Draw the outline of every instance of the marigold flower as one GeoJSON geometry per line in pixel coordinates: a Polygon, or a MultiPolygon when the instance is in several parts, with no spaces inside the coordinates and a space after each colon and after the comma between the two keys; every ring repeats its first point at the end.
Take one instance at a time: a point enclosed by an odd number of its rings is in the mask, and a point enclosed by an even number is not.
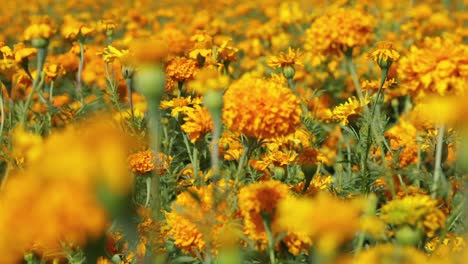
{"type": "Polygon", "coordinates": [[[223,119],[226,125],[231,131],[243,133],[246,135],[259,138],[268,138],[282,136],[292,133],[300,122],[300,118],[302,111],[299,105],[299,100],[290,89],[284,87],[274,82],[250,77],[245,77],[231,84],[224,96],[224,100],[223,119]]]}
{"type": "Polygon", "coordinates": [[[196,72],[194,79],[188,82],[187,89],[189,91],[193,91],[198,94],[202,95],[209,91],[216,91],[225,89],[228,87],[230,80],[228,75],[221,74],[218,70],[213,67],[206,67],[196,72]]]}
{"type": "Polygon", "coordinates": [[[397,226],[406,224],[411,225],[421,230],[425,230],[428,237],[433,237],[436,231],[445,227],[445,216],[437,206],[437,201],[432,199],[427,195],[416,195],[414,196],[406,196],[401,199],[393,200],[384,205],[381,210],[381,219],[388,224],[397,226]]]}
{"type": "Polygon", "coordinates": [[[176,116],[180,113],[185,113],[189,111],[193,108],[194,105],[201,105],[202,101],[200,97],[193,98],[190,96],[186,97],[182,97],[174,98],[170,100],[165,100],[161,101],[160,106],[160,108],[164,110],[166,109],[170,109],[172,108],[171,112],[171,116],[176,116]]]}
{"type": "Polygon", "coordinates": [[[468,46],[462,43],[453,36],[446,36],[444,37],[426,38],[421,46],[412,46],[407,56],[401,58],[399,63],[398,74],[401,81],[401,88],[414,97],[416,101],[421,100],[426,94],[451,95],[464,95],[465,91],[466,83],[468,79],[468,69],[467,65],[468,57],[468,46]]]}
{"type": "Polygon", "coordinates": [[[64,18],[64,22],[61,29],[61,34],[67,39],[73,40],[87,37],[91,35],[95,32],[95,28],[92,27],[84,23],[77,20],[70,15],[66,15],[64,18]]]}
{"type": "Polygon", "coordinates": [[[282,68],[287,66],[291,66],[298,65],[303,66],[303,64],[299,59],[301,56],[299,49],[292,49],[290,46],[287,53],[282,52],[277,56],[271,56],[267,58],[267,65],[273,68],[282,68]]]}
{"type": "Polygon", "coordinates": [[[285,230],[306,235],[311,238],[314,243],[317,243],[318,250],[328,253],[331,252],[342,243],[352,238],[355,233],[359,228],[359,216],[362,212],[362,206],[356,203],[347,202],[331,196],[325,193],[319,193],[314,199],[306,198],[298,199],[292,197],[288,199],[283,199],[278,206],[278,220],[277,225],[285,230]]]}
{"type": "Polygon", "coordinates": [[[393,48],[393,44],[390,42],[386,41],[382,41],[377,44],[378,48],[369,54],[369,58],[374,61],[378,64],[381,69],[386,68],[388,69],[394,61],[398,60],[400,56],[400,54],[393,48]]]}
{"type": "Polygon", "coordinates": [[[232,214],[229,209],[227,201],[227,193],[222,183],[219,188],[211,185],[200,187],[193,187],[177,196],[177,200],[171,205],[171,212],[165,212],[166,219],[169,229],[167,235],[174,239],[174,244],[184,252],[196,256],[197,251],[203,254],[209,242],[211,251],[216,254],[219,247],[223,232],[228,228],[232,214]],[[220,200],[217,202],[214,201],[215,191],[217,196],[220,200]]]}
{"type": "Polygon", "coordinates": [[[327,13],[317,18],[306,32],[305,39],[305,50],[318,54],[331,55],[344,53],[356,47],[361,47],[370,43],[373,37],[373,31],[376,24],[374,18],[362,10],[354,8],[340,8],[329,10],[327,13]]]}
{"type": "Polygon", "coordinates": [[[361,101],[355,98],[356,97],[351,97],[344,103],[334,108],[331,114],[331,119],[339,122],[343,125],[348,125],[350,119],[359,115],[365,105],[367,105],[370,101],[367,96],[364,101],[361,101]]]}
{"type": "Polygon", "coordinates": [[[33,24],[26,28],[24,32],[24,39],[28,41],[35,39],[43,38],[44,39],[50,39],[53,35],[55,33],[53,29],[50,24],[46,23],[41,23],[39,24],[33,24]]]}
{"type": "Polygon", "coordinates": [[[176,57],[169,61],[166,67],[166,72],[168,77],[170,77],[179,82],[183,82],[192,79],[198,68],[197,67],[197,63],[195,60],[184,58],[186,57],[176,57]]]}
{"type": "Polygon", "coordinates": [[[183,114],[187,115],[184,118],[185,123],[180,127],[189,137],[191,142],[193,143],[197,140],[203,135],[209,132],[213,129],[213,122],[210,115],[209,111],[205,108],[199,105],[194,105],[194,107],[189,109],[183,114]]]}
{"type": "Polygon", "coordinates": [[[275,221],[274,217],[275,210],[281,200],[286,198],[288,196],[289,190],[288,186],[278,181],[266,181],[251,184],[244,187],[240,190],[238,196],[240,213],[244,221],[244,231],[247,237],[258,243],[261,247],[267,245],[268,239],[263,222],[262,213],[273,219],[269,219],[273,224],[275,221]]]}
{"type": "Polygon", "coordinates": [[[391,244],[380,244],[376,246],[361,252],[354,258],[352,263],[395,263],[395,262],[404,263],[428,263],[429,259],[425,256],[424,252],[422,252],[413,247],[404,247],[398,246],[391,244]]]}
{"type": "Polygon", "coordinates": [[[105,63],[111,63],[116,59],[120,60],[125,58],[129,54],[129,50],[125,50],[125,49],[120,50],[110,45],[109,45],[101,52],[97,53],[97,55],[102,55],[105,63]]]}
{"type": "Polygon", "coordinates": [[[153,171],[156,167],[156,172],[158,175],[162,175],[166,173],[168,167],[171,160],[171,158],[162,153],[159,153],[159,159],[149,150],[141,151],[133,154],[128,157],[128,162],[133,172],[142,175],[148,172],[153,171]]]}

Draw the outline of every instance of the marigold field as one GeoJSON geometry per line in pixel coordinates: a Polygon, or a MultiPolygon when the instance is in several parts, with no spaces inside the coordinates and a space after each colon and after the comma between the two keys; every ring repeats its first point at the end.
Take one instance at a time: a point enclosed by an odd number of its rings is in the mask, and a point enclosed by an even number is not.
{"type": "Polygon", "coordinates": [[[142,264],[185,263],[208,264],[283,264],[306,263],[329,264],[402,264],[465,263],[468,259],[468,200],[468,9],[466,0],[421,1],[369,0],[257,0],[210,0],[59,1],[48,0],[4,1],[0,7],[0,263],[142,264]]]}

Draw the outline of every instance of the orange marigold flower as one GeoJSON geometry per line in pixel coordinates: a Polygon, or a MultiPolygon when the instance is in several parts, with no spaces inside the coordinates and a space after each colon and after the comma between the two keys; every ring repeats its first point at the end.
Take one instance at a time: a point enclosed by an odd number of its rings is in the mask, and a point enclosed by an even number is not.
{"type": "Polygon", "coordinates": [[[274,215],[277,206],[279,202],[287,197],[289,192],[288,186],[278,181],[271,180],[262,182],[254,183],[244,187],[240,190],[238,196],[240,213],[244,221],[244,231],[248,238],[249,238],[260,244],[261,247],[267,245],[268,239],[263,222],[262,214],[266,214],[270,219],[273,224],[275,222],[274,215]]]}
{"type": "Polygon", "coordinates": [[[329,10],[327,13],[317,18],[306,32],[305,41],[305,49],[314,53],[328,55],[334,55],[351,50],[355,47],[361,47],[370,43],[373,37],[373,32],[376,23],[374,17],[373,17],[362,10],[354,8],[340,8],[329,10]]]}
{"type": "Polygon", "coordinates": [[[167,224],[170,228],[167,234],[174,240],[174,244],[184,252],[196,256],[196,252],[203,254],[206,249],[208,242],[211,253],[216,253],[219,248],[224,232],[228,231],[232,214],[228,206],[227,199],[227,194],[221,184],[217,187],[211,185],[200,187],[193,187],[177,196],[177,200],[171,205],[171,212],[165,212],[167,224]],[[214,196],[221,198],[216,203],[214,200],[214,196]]]}
{"type": "Polygon", "coordinates": [[[183,82],[187,80],[192,79],[197,70],[197,63],[195,60],[184,58],[186,57],[176,57],[169,61],[166,67],[166,71],[167,75],[168,76],[178,81],[179,82],[183,82]]]}
{"type": "Polygon", "coordinates": [[[209,132],[213,129],[213,122],[210,115],[209,111],[205,108],[199,105],[195,105],[184,113],[187,115],[184,118],[185,123],[180,128],[187,134],[190,139],[192,143],[199,139],[203,135],[209,132]]]}
{"type": "Polygon", "coordinates": [[[303,63],[299,60],[301,56],[301,53],[299,49],[292,49],[290,46],[287,53],[282,52],[277,56],[271,56],[267,58],[267,65],[273,68],[282,68],[286,66],[303,65],[303,63]]]}
{"type": "Polygon", "coordinates": [[[343,125],[348,125],[350,119],[359,115],[365,105],[366,105],[370,102],[368,98],[366,97],[364,101],[360,101],[354,97],[350,97],[348,101],[334,108],[331,114],[331,119],[339,122],[343,125]]]}
{"type": "Polygon", "coordinates": [[[245,77],[235,82],[229,87],[224,96],[224,101],[223,118],[226,125],[231,131],[244,133],[246,135],[259,138],[268,138],[282,136],[292,133],[300,122],[300,117],[302,113],[298,99],[290,89],[286,88],[279,84],[271,81],[249,77],[245,77]]]}
{"type": "Polygon", "coordinates": [[[393,48],[393,44],[387,41],[383,41],[378,43],[378,48],[369,54],[369,58],[376,62],[381,68],[386,68],[388,69],[393,62],[397,60],[400,56],[400,54],[393,48]]]}
{"type": "Polygon", "coordinates": [[[398,75],[401,81],[401,88],[411,95],[415,97],[416,101],[421,99],[427,94],[450,95],[464,95],[468,78],[468,45],[462,44],[459,39],[453,36],[426,38],[421,46],[412,46],[408,54],[399,61],[398,75]]]}
{"type": "Polygon", "coordinates": [[[138,152],[133,154],[128,157],[128,162],[133,172],[140,174],[144,174],[153,171],[156,167],[157,171],[157,174],[161,175],[166,172],[170,162],[171,158],[162,153],[159,153],[159,158],[157,161],[157,157],[149,150],[138,152]]]}

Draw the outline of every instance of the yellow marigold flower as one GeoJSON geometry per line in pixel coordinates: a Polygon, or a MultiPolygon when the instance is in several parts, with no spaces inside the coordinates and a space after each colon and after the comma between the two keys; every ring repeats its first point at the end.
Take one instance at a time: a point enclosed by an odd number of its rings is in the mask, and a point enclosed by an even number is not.
{"type": "Polygon", "coordinates": [[[447,257],[455,253],[459,253],[463,251],[466,247],[466,242],[464,238],[453,233],[447,233],[445,237],[442,241],[439,237],[435,237],[425,244],[425,249],[433,255],[443,257],[447,257]]]}
{"type": "Polygon", "coordinates": [[[136,39],[130,43],[130,49],[132,53],[132,65],[151,64],[164,62],[169,54],[168,53],[168,46],[167,42],[159,38],[151,38],[149,39],[136,39]]]}
{"type": "Polygon", "coordinates": [[[239,133],[235,133],[228,131],[224,131],[221,136],[219,140],[219,155],[225,159],[226,160],[239,160],[243,152],[243,146],[240,140],[240,135],[239,133]]]}
{"type": "Polygon", "coordinates": [[[38,24],[33,24],[27,27],[24,32],[24,39],[28,41],[41,38],[44,39],[50,39],[54,34],[55,33],[53,29],[49,23],[40,23],[38,24]]]}
{"type": "Polygon", "coordinates": [[[200,95],[204,94],[209,91],[214,91],[223,90],[227,88],[229,84],[230,80],[228,75],[222,74],[214,67],[205,67],[196,73],[194,79],[188,82],[187,89],[189,91],[193,91],[200,95]]]}
{"type": "Polygon", "coordinates": [[[210,57],[212,54],[212,50],[213,42],[212,37],[205,32],[199,32],[191,37],[190,41],[193,43],[193,47],[189,53],[189,58],[196,59],[202,58],[206,59],[210,57]]]}
{"type": "Polygon", "coordinates": [[[365,233],[371,236],[372,238],[377,239],[381,239],[385,238],[386,225],[385,224],[382,220],[375,216],[365,216],[360,219],[360,231],[365,233]]]}
{"type": "Polygon", "coordinates": [[[39,249],[61,248],[61,242],[81,247],[86,245],[87,241],[97,239],[103,235],[109,226],[107,214],[96,197],[95,190],[86,185],[73,183],[64,178],[65,174],[59,179],[52,180],[43,177],[32,170],[9,178],[0,196],[0,234],[0,263],[17,263],[22,261],[24,252],[30,249],[33,244],[39,249]]]}
{"type": "Polygon", "coordinates": [[[17,125],[12,131],[13,156],[17,165],[25,165],[22,163],[27,163],[35,160],[41,155],[42,151],[42,146],[43,140],[40,135],[25,131],[23,127],[17,125]]]}
{"type": "Polygon", "coordinates": [[[97,55],[102,55],[105,63],[111,63],[116,59],[120,60],[125,58],[129,54],[129,50],[125,50],[125,49],[120,50],[110,45],[109,45],[101,52],[97,53],[97,55]]]}
{"type": "Polygon", "coordinates": [[[384,205],[381,210],[381,219],[388,224],[397,226],[406,224],[414,226],[421,230],[425,230],[428,237],[433,237],[436,231],[445,227],[445,216],[441,210],[437,208],[437,201],[432,199],[427,195],[416,195],[414,196],[406,196],[401,199],[393,200],[384,205]]]}
{"type": "Polygon", "coordinates": [[[300,165],[315,165],[319,163],[326,163],[327,158],[321,153],[319,149],[312,147],[306,147],[302,149],[297,158],[297,163],[300,165]]]}
{"type": "Polygon", "coordinates": [[[259,138],[268,138],[282,136],[292,133],[300,122],[301,110],[298,99],[291,90],[271,81],[264,80],[250,77],[245,77],[233,83],[226,92],[224,96],[224,100],[223,119],[227,127],[232,131],[243,133],[246,135],[259,138]]]}
{"type": "Polygon", "coordinates": [[[362,10],[354,8],[340,8],[329,10],[327,13],[317,18],[306,32],[305,37],[305,49],[314,53],[319,54],[331,55],[349,51],[356,47],[361,47],[370,43],[373,37],[373,33],[376,23],[374,17],[373,17],[362,10]]]}
{"type": "MultiPolygon", "coordinates": [[[[397,163],[396,165],[400,167],[405,167],[412,164],[416,164],[418,161],[418,154],[417,129],[410,123],[405,119],[401,118],[399,122],[394,126],[385,132],[385,137],[389,140],[391,149],[396,152],[399,152],[397,163]]],[[[391,161],[391,160],[397,158],[389,153],[387,155],[387,160],[391,161]]]]}
{"type": "Polygon", "coordinates": [[[59,75],[63,75],[67,73],[66,72],[64,68],[59,64],[51,63],[46,63],[45,67],[44,65],[44,70],[46,78],[46,82],[50,83],[49,82],[56,79],[59,75]]]}
{"type": "Polygon", "coordinates": [[[278,227],[299,234],[304,234],[310,237],[314,243],[317,243],[318,250],[327,253],[331,252],[342,243],[351,239],[359,228],[359,217],[363,209],[359,204],[345,201],[331,196],[325,193],[320,193],[314,198],[295,198],[283,199],[278,206],[278,227]]]}
{"type": "Polygon", "coordinates": [[[13,50],[15,62],[19,64],[23,63],[23,61],[27,60],[33,56],[35,56],[37,53],[37,49],[35,48],[29,48],[24,45],[24,43],[17,43],[19,44],[15,44],[13,50]]]}
{"type": "Polygon", "coordinates": [[[339,122],[343,125],[347,126],[350,120],[350,119],[354,118],[358,115],[359,115],[365,105],[367,105],[370,101],[366,95],[366,97],[363,102],[359,100],[354,97],[350,97],[346,102],[334,108],[331,114],[331,119],[335,121],[339,122]]]}
{"type": "Polygon", "coordinates": [[[169,61],[166,67],[166,72],[168,77],[170,77],[179,82],[183,82],[192,79],[197,70],[198,70],[197,63],[195,60],[184,58],[186,57],[176,57],[169,61]]]}
{"type": "Polygon", "coordinates": [[[382,41],[378,43],[378,48],[370,53],[368,56],[371,60],[375,61],[379,66],[381,68],[386,68],[388,69],[394,61],[397,61],[400,56],[400,54],[393,48],[393,44],[390,42],[386,41],[382,41]]]}
{"type": "Polygon", "coordinates": [[[180,113],[185,113],[189,111],[193,108],[194,105],[201,105],[202,101],[200,97],[197,97],[192,99],[191,96],[187,96],[189,97],[182,97],[174,98],[170,100],[165,100],[161,101],[160,106],[160,108],[164,110],[167,109],[171,109],[172,107],[171,115],[175,117],[176,116],[180,113]]]}
{"type": "Polygon", "coordinates": [[[210,115],[209,111],[205,108],[199,105],[194,105],[194,107],[189,109],[185,113],[184,121],[185,121],[183,125],[181,125],[181,129],[187,134],[193,144],[197,140],[203,135],[209,132],[213,129],[213,122],[210,115]]]}
{"type": "Polygon", "coordinates": [[[128,162],[133,172],[139,174],[144,174],[152,171],[157,167],[156,171],[158,175],[162,175],[166,173],[168,167],[171,160],[171,158],[162,153],[159,153],[159,159],[149,150],[138,152],[133,154],[128,157],[128,162]]]}
{"type": "Polygon", "coordinates": [[[262,214],[266,214],[270,219],[273,224],[275,221],[274,214],[279,202],[287,197],[289,192],[288,186],[278,181],[265,181],[263,182],[254,183],[244,187],[239,191],[238,198],[239,210],[244,222],[244,231],[247,237],[260,245],[260,247],[267,245],[268,239],[263,222],[262,214]]]}
{"type": "Polygon", "coordinates": [[[279,22],[285,25],[290,25],[292,24],[304,22],[304,21],[307,16],[302,6],[296,1],[282,1],[278,9],[278,18],[279,22]]]}
{"type": "Polygon", "coordinates": [[[353,264],[366,263],[394,263],[417,264],[430,263],[428,258],[425,256],[424,252],[418,250],[413,247],[403,247],[391,244],[379,244],[379,245],[361,252],[354,258],[352,262],[353,264]]]}
{"type": "Polygon", "coordinates": [[[299,60],[301,56],[299,49],[292,49],[290,46],[287,53],[281,52],[280,52],[279,56],[272,56],[268,57],[266,62],[268,66],[272,67],[273,68],[282,68],[287,66],[291,66],[298,65],[303,66],[303,63],[299,60]]]}
{"type": "MultiPolygon", "coordinates": [[[[307,190],[304,194],[305,196],[312,197],[319,193],[320,192],[329,189],[331,184],[333,180],[332,176],[328,175],[324,175],[318,174],[319,175],[314,175],[307,190]]],[[[303,181],[298,184],[290,187],[292,191],[293,191],[298,194],[302,194],[304,188],[305,182],[303,181]]]]}
{"type": "MultiPolygon", "coordinates": [[[[372,91],[377,92],[379,88],[380,84],[380,81],[376,80],[364,80],[361,84],[361,88],[364,92],[368,91],[372,91]]],[[[396,87],[397,83],[395,78],[391,78],[386,80],[385,80],[384,84],[382,88],[382,91],[387,91],[391,88],[392,88],[396,87]]]]}
{"type": "Polygon", "coordinates": [[[216,52],[217,58],[218,58],[222,60],[224,62],[232,62],[237,60],[237,56],[238,48],[233,47],[228,44],[232,41],[230,39],[222,42],[220,46],[217,49],[217,54],[216,52]]]}
{"type": "Polygon", "coordinates": [[[468,61],[468,46],[462,43],[453,36],[446,36],[444,37],[426,38],[421,46],[412,46],[408,54],[400,59],[398,70],[398,75],[401,81],[401,88],[414,97],[416,101],[422,99],[426,94],[451,95],[459,96],[465,94],[466,83],[468,79],[468,69],[466,61],[468,61]]]}
{"type": "Polygon", "coordinates": [[[64,22],[61,29],[61,34],[67,39],[74,40],[80,38],[84,38],[89,36],[95,32],[95,29],[85,23],[79,21],[74,18],[70,15],[66,15],[64,18],[64,22]]]}
{"type": "Polygon", "coordinates": [[[219,241],[222,240],[222,231],[226,229],[232,216],[226,199],[227,191],[222,183],[217,187],[211,185],[200,187],[193,187],[177,196],[177,200],[171,205],[171,212],[165,212],[167,224],[170,228],[167,234],[174,240],[174,244],[184,252],[196,256],[197,251],[203,254],[207,247],[207,243],[210,243],[210,247],[211,253],[216,253],[219,246],[219,241]],[[215,195],[221,199],[216,202],[214,200],[215,195]]]}

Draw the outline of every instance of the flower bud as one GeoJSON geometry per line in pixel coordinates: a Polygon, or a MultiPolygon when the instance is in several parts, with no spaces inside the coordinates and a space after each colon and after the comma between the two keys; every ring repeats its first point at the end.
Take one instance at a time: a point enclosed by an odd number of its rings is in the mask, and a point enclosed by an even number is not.
{"type": "Polygon", "coordinates": [[[162,67],[158,63],[153,65],[148,65],[144,66],[135,74],[134,81],[135,86],[138,91],[144,95],[147,99],[151,99],[159,101],[164,93],[165,83],[165,73],[162,67]]]}
{"type": "Polygon", "coordinates": [[[204,95],[204,104],[207,109],[211,112],[212,111],[222,111],[223,99],[222,91],[216,91],[212,90],[214,91],[207,91],[204,95]]]}
{"type": "Polygon", "coordinates": [[[291,79],[293,78],[295,74],[295,70],[293,66],[289,65],[285,66],[282,69],[283,76],[287,79],[291,79]]]}
{"type": "Polygon", "coordinates": [[[31,42],[32,46],[38,49],[41,48],[46,48],[48,46],[49,42],[49,40],[41,37],[37,38],[35,38],[31,40],[31,42]]]}
{"type": "Polygon", "coordinates": [[[395,236],[400,245],[407,246],[413,246],[418,244],[421,240],[421,234],[418,230],[414,230],[414,229],[408,226],[405,226],[401,228],[396,232],[395,236]]]}

